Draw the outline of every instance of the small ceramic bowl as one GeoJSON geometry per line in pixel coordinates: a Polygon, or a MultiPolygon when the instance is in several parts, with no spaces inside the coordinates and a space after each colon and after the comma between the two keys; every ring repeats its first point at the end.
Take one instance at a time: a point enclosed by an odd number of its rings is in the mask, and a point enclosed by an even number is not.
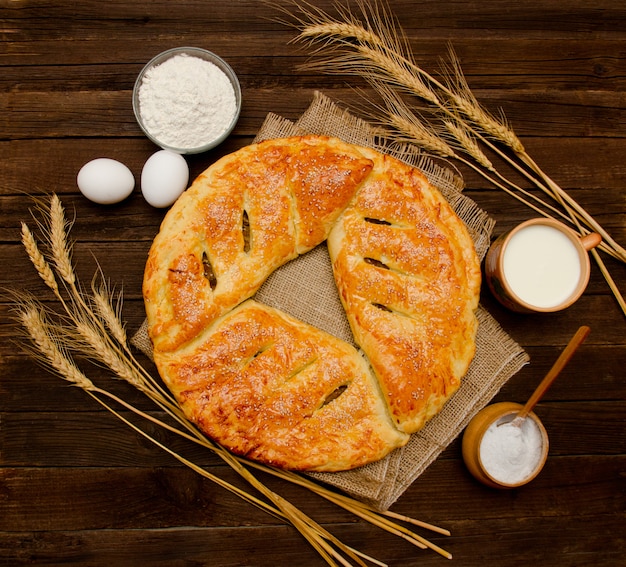
{"type": "MultiPolygon", "coordinates": [[[[468,469],[475,478],[487,486],[494,488],[507,489],[515,488],[525,485],[536,477],[542,469],[547,459],[549,444],[547,433],[539,418],[531,411],[525,420],[533,420],[525,425],[525,430],[532,429],[534,443],[538,445],[523,468],[525,472],[520,473],[519,463],[511,464],[511,470],[507,472],[500,465],[494,466],[492,456],[487,460],[483,447],[487,434],[493,437],[494,427],[511,422],[523,406],[512,402],[502,402],[489,405],[475,415],[465,430],[462,441],[462,450],[463,458],[468,469]]],[[[494,444],[488,449],[492,453],[497,450],[508,451],[510,447],[504,447],[500,444],[494,444]]],[[[496,457],[495,461],[504,461],[496,457]]],[[[522,458],[518,453],[515,458],[522,458]]]]}
{"type": "MultiPolygon", "coordinates": [[[[241,110],[242,102],[241,87],[235,72],[223,59],[210,51],[194,47],[178,47],[163,52],[156,56],[147,63],[137,77],[133,90],[132,103],[135,116],[140,127],[146,136],[159,147],[182,154],[193,154],[205,152],[221,144],[230,134],[238,121],[241,110]],[[211,63],[224,73],[232,86],[235,99],[235,111],[233,116],[220,134],[207,142],[200,145],[183,147],[177,147],[162,140],[147,126],[141,111],[140,91],[147,73],[154,68],[170,59],[179,55],[183,55],[195,57],[211,63]]],[[[183,97],[178,100],[187,100],[188,93],[183,97]]],[[[189,100],[190,105],[194,105],[197,101],[189,100]]]]}

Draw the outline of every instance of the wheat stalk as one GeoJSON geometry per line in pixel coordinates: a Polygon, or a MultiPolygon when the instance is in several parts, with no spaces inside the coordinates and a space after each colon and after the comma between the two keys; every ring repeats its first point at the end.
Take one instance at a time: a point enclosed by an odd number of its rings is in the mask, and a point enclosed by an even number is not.
{"type": "Polygon", "coordinates": [[[376,87],[384,103],[381,107],[371,103],[375,110],[370,119],[382,128],[387,127],[386,138],[399,143],[417,144],[420,149],[444,158],[451,158],[462,162],[493,184],[541,215],[549,216],[544,209],[550,210],[556,215],[566,218],[565,214],[500,175],[478,144],[473,132],[457,117],[442,121],[448,133],[438,133],[436,129],[420,120],[401,98],[397,91],[385,84],[376,82],[376,87]],[[460,149],[463,153],[456,152],[454,147],[460,149]],[[473,161],[465,158],[466,153],[473,161]],[[387,129],[390,124],[394,130],[387,129]],[[447,138],[451,138],[449,144],[447,138]]]}
{"type": "MultiPolygon", "coordinates": [[[[32,353],[37,359],[45,363],[65,380],[81,388],[87,392],[99,403],[137,431],[186,464],[191,465],[181,457],[154,439],[123,417],[103,401],[97,394],[110,398],[134,413],[166,428],[172,428],[159,420],[142,412],[118,397],[95,386],[78,367],[71,357],[65,344],[65,339],[59,337],[64,333],[48,322],[45,308],[30,297],[16,292],[17,319],[25,329],[36,348],[32,353]]],[[[278,510],[251,496],[244,491],[193,465],[192,468],[223,487],[235,493],[258,506],[278,516],[283,517],[278,510]]]]}
{"type": "Polygon", "coordinates": [[[525,153],[525,149],[521,141],[508,123],[502,112],[499,120],[490,114],[479,102],[472,91],[464,75],[458,58],[450,46],[449,56],[452,72],[446,74],[450,79],[445,90],[448,96],[449,103],[452,107],[453,114],[460,113],[466,116],[470,123],[496,140],[504,144],[519,154],[525,153]]]}
{"type": "Polygon", "coordinates": [[[480,147],[471,129],[466,126],[463,122],[458,120],[443,120],[444,125],[454,141],[459,145],[461,149],[477,162],[479,166],[492,173],[496,171],[492,163],[480,147]]]}
{"type": "Polygon", "coordinates": [[[413,113],[400,97],[397,92],[383,83],[376,83],[383,101],[383,106],[378,106],[378,111],[385,116],[385,120],[380,120],[376,123],[382,128],[387,127],[386,137],[400,143],[407,142],[414,142],[427,151],[444,158],[451,158],[456,157],[453,149],[444,138],[425,125],[425,122],[413,113]],[[390,124],[392,128],[391,132],[387,131],[390,124]]]}
{"type": "Polygon", "coordinates": [[[393,520],[399,520],[448,535],[447,530],[401,516],[379,513],[360,502],[333,492],[300,475],[251,462],[233,455],[207,438],[188,421],[181,409],[157,381],[135,358],[129,348],[124,324],[121,319],[121,293],[115,302],[100,270],[101,283],[92,282],[92,295],[83,293],[71,261],[72,246],[68,236],[72,223],[67,222],[60,200],[54,194],[43,219],[38,224],[50,249],[50,261],[41,250],[31,230],[22,223],[22,239],[24,247],[38,274],[55,293],[63,309],[59,323],[50,323],[51,310],[23,292],[15,292],[18,319],[30,337],[34,349],[31,353],[62,378],[83,389],[100,404],[133,429],[195,471],[254,505],[290,523],[295,527],[329,565],[365,565],[363,560],[383,566],[384,564],[346,545],[289,502],[260,482],[249,469],[257,469],[304,487],[371,523],[421,548],[429,548],[448,558],[449,553],[393,520]],[[226,482],[186,459],[149,435],[114,409],[103,398],[109,399],[141,418],[215,453],[266,499],[262,500],[226,482]],[[125,381],[146,395],[173,420],[174,425],[163,422],[93,383],[72,359],[73,352],[109,369],[114,377],[125,381]],[[60,293],[59,278],[63,284],[65,293],[60,293]]]}

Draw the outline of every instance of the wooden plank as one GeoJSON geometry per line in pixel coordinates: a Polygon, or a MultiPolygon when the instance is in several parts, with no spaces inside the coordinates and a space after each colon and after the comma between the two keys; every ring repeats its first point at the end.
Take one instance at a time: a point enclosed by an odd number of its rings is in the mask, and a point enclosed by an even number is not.
{"type": "MultiPolygon", "coordinates": [[[[4,468],[0,472],[3,487],[12,497],[1,506],[3,512],[0,527],[1,531],[99,529],[136,529],[173,527],[182,523],[194,526],[236,526],[240,524],[275,524],[280,523],[270,515],[245,502],[186,468],[156,467],[149,469],[117,469],[72,467],[67,469],[23,468],[16,469],[4,468]]],[[[214,471],[230,483],[239,483],[236,473],[222,469],[214,471]]]]}
{"type": "MultiPolygon", "coordinates": [[[[154,39],[144,42],[131,52],[119,52],[110,45],[137,42],[137,30],[131,26],[124,29],[113,28],[109,39],[102,38],[84,25],[62,38],[49,39],[46,20],[40,23],[47,38],[43,40],[22,39],[17,28],[11,51],[0,55],[0,66],[6,65],[0,80],[0,90],[14,91],[96,91],[127,90],[134,82],[141,68],[156,54],[180,43],[177,34],[172,34],[169,21],[153,27],[154,39]],[[63,41],[81,41],[82,49],[67,54],[63,41]],[[17,62],[28,66],[28,73],[14,66],[17,62]]],[[[594,41],[592,45],[577,38],[545,39],[498,37],[493,34],[486,36],[477,30],[474,37],[454,37],[452,45],[471,87],[475,89],[524,90],[531,88],[544,89],[579,90],[582,84],[598,90],[616,91],[624,89],[624,61],[616,55],[620,43],[612,39],[594,41]]],[[[259,28],[254,21],[254,29],[245,33],[245,44],[240,40],[243,34],[222,29],[209,32],[205,23],[199,23],[199,30],[189,32],[188,43],[216,52],[227,60],[246,86],[269,87],[280,81],[290,82],[298,81],[307,86],[320,79],[317,74],[300,69],[311,57],[304,44],[291,43],[297,32],[286,26],[268,32],[259,28]],[[249,48],[258,54],[254,60],[247,56],[249,48]]],[[[408,34],[412,54],[423,69],[434,74],[440,74],[440,59],[448,57],[448,37],[431,38],[433,32],[420,29],[408,34]]],[[[99,20],[91,25],[101,28],[99,20]]]]}
{"type": "MultiPolygon", "coordinates": [[[[104,138],[124,136],[143,137],[132,111],[132,84],[127,91],[83,92],[42,92],[0,93],[0,127],[4,133],[14,139],[99,136],[104,138]]],[[[477,90],[475,94],[486,108],[495,113],[502,108],[520,136],[622,136],[626,122],[626,94],[622,92],[528,90],[511,92],[477,90]]],[[[249,88],[243,83],[243,99],[246,110],[233,131],[233,135],[252,135],[262,122],[268,112],[277,111],[279,101],[281,114],[293,119],[306,109],[316,88],[303,88],[297,91],[286,85],[275,86],[270,96],[267,89],[253,87],[249,88]]],[[[328,95],[341,101],[354,100],[354,90],[344,87],[345,81],[341,79],[337,86],[329,85],[324,90],[328,95]]]]}
{"type": "MultiPolygon", "coordinates": [[[[219,552],[220,565],[253,565],[257,567],[276,567],[275,550],[279,549],[286,564],[304,567],[322,567],[325,563],[297,537],[289,527],[272,526],[266,527],[251,526],[246,528],[244,536],[235,528],[205,529],[201,528],[155,529],[129,531],[113,529],[69,531],[15,532],[0,535],[0,559],[12,565],[71,563],[107,567],[113,564],[120,567],[134,567],[138,564],[155,567],[189,564],[212,564],[219,552]]],[[[573,567],[590,558],[597,567],[613,567],[621,561],[623,530],[609,515],[589,515],[583,520],[571,518],[558,528],[558,540],[555,536],[557,526],[554,518],[485,519],[477,527],[466,521],[456,521],[449,524],[454,537],[424,535],[453,554],[453,561],[467,567],[480,567],[495,563],[503,567],[517,567],[522,562],[573,567]],[[489,538],[490,545],[479,549],[475,544],[477,538],[489,538]],[[586,537],[579,537],[585,526],[593,525],[595,529],[586,537]],[[608,544],[600,536],[601,532],[614,534],[608,544]]],[[[376,532],[359,524],[333,526],[332,532],[343,541],[388,564],[415,567],[441,565],[443,559],[433,552],[418,549],[387,534],[376,532]]]]}
{"type": "MultiPolygon", "coordinates": [[[[570,36],[575,32],[600,38],[623,29],[620,25],[626,18],[622,5],[606,0],[597,2],[592,6],[582,0],[569,0],[556,7],[543,1],[528,2],[523,5],[509,5],[504,12],[498,0],[485,0],[480,3],[467,2],[441,7],[435,2],[424,2],[417,13],[409,0],[393,0],[393,8],[407,29],[418,29],[426,33],[429,29],[465,32],[469,30],[490,30],[492,35],[508,33],[510,38],[514,33],[525,37],[549,34],[570,36]]],[[[8,6],[5,12],[7,18],[32,22],[33,30],[39,29],[38,23],[43,20],[44,29],[60,35],[60,31],[45,23],[46,18],[63,18],[69,30],[94,21],[100,22],[103,30],[120,26],[119,22],[129,22],[149,35],[152,23],[167,22],[172,30],[181,24],[192,33],[204,24],[209,31],[222,29],[233,32],[243,30],[247,22],[254,22],[261,27],[271,27],[271,20],[258,18],[258,1],[242,0],[236,4],[218,0],[208,5],[191,0],[177,2],[177,10],[171,10],[171,5],[162,0],[143,4],[132,5],[119,0],[108,2],[106,6],[94,1],[83,1],[70,8],[63,5],[37,5],[25,10],[20,5],[8,6]]],[[[332,0],[321,0],[317,5],[328,10],[332,8],[332,0]]],[[[279,3],[292,8],[290,1],[279,3]]]]}
{"type": "MultiPolygon", "coordinates": [[[[483,305],[503,328],[516,340],[527,347],[535,347],[564,346],[580,324],[587,324],[592,328],[592,333],[586,344],[602,345],[618,347],[623,344],[622,316],[612,296],[606,288],[602,294],[594,295],[586,294],[574,305],[562,312],[535,317],[524,317],[507,310],[495,301],[486,288],[481,297],[483,305]]],[[[123,320],[127,326],[129,337],[137,331],[145,318],[143,303],[140,298],[140,284],[131,289],[122,276],[118,278],[110,274],[112,282],[120,287],[125,284],[124,297],[123,320]]],[[[20,327],[13,319],[13,303],[0,304],[0,335],[5,341],[0,347],[0,351],[7,355],[16,354],[16,340],[21,337],[20,327]]],[[[46,288],[42,284],[40,289],[37,282],[24,284],[34,293],[47,296],[46,288]]],[[[610,360],[614,363],[623,357],[613,355],[610,360]]],[[[600,350],[596,356],[600,358],[604,356],[600,350]]],[[[8,285],[15,285],[14,281],[8,285]]]]}
{"type": "MultiPolygon", "coordinates": [[[[0,471],[4,491],[11,497],[2,501],[1,531],[121,528],[136,529],[182,526],[276,525],[279,521],[184,467],[124,468],[5,468],[0,471]],[[72,502],[71,508],[64,509],[68,501],[72,502]]],[[[445,527],[472,517],[475,531],[483,520],[496,518],[513,520],[539,518],[563,519],[584,512],[584,516],[623,515],[624,507],[620,477],[624,464],[624,456],[570,456],[553,458],[535,480],[521,489],[499,491],[482,486],[471,476],[460,459],[441,459],[429,467],[410,492],[394,505],[393,511],[445,527]],[[581,492],[578,487],[584,483],[587,489],[581,492]]],[[[341,510],[308,491],[285,482],[263,478],[268,486],[288,499],[295,499],[303,511],[322,523],[341,523],[357,520],[349,513],[341,510]]],[[[234,485],[240,482],[236,474],[225,467],[210,469],[234,485]]]]}
{"type": "MultiPolygon", "coordinates": [[[[59,195],[67,217],[73,221],[70,233],[78,248],[92,242],[143,241],[149,244],[157,233],[165,214],[165,210],[152,208],[144,200],[138,187],[131,197],[118,205],[102,206],[89,202],[79,193],[59,195]],[[80,208],[80,217],[74,212],[80,208]]],[[[0,214],[0,241],[6,243],[18,243],[21,239],[21,223],[25,222],[42,242],[43,238],[36,221],[43,218],[39,211],[38,203],[43,204],[43,210],[48,211],[51,193],[34,193],[29,196],[5,197],[5,205],[0,214]]],[[[602,200],[597,189],[581,189],[567,192],[582,206],[619,242],[626,242],[626,230],[621,222],[626,208],[621,202],[623,197],[618,188],[601,192],[606,204],[602,210],[602,200]]],[[[500,192],[468,189],[465,194],[476,202],[478,206],[497,220],[494,237],[519,223],[520,213],[528,218],[539,215],[535,211],[511,197],[500,192]]],[[[19,259],[20,251],[7,248],[6,253],[19,259]]]]}

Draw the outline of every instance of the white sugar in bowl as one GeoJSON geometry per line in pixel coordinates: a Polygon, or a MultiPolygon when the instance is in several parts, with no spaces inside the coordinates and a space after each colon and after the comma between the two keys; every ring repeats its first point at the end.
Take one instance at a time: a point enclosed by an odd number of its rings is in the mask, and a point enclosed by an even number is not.
{"type": "Polygon", "coordinates": [[[547,459],[549,444],[547,433],[539,418],[531,411],[520,425],[510,423],[524,406],[511,402],[501,402],[486,406],[470,422],[464,433],[462,444],[462,454],[467,467],[471,474],[482,483],[493,488],[514,488],[522,486],[534,479],[542,469],[547,459]]]}

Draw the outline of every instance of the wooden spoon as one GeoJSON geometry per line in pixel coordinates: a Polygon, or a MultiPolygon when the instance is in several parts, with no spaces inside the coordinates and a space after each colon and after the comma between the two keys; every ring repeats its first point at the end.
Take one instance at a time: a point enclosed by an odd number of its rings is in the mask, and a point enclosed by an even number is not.
{"type": "Polygon", "coordinates": [[[514,426],[521,426],[526,417],[551,386],[560,373],[571,359],[577,349],[586,338],[590,331],[589,326],[581,326],[569,342],[556,361],[521,410],[517,413],[515,418],[510,423],[514,426]]]}

